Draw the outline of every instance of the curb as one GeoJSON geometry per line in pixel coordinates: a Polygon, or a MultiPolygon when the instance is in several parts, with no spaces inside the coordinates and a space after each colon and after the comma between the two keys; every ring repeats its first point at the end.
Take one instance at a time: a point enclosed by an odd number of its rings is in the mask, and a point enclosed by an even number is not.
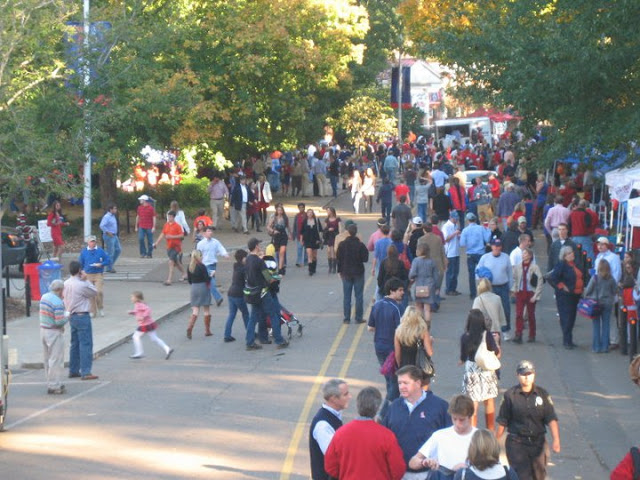
{"type": "MultiPolygon", "coordinates": [[[[120,339],[93,353],[93,359],[95,360],[109,353],[118,347],[128,342],[132,337],[132,332],[120,339]]],[[[158,324],[162,323],[167,320],[170,316],[178,314],[188,308],[191,304],[187,303],[182,305],[162,316],[154,321],[158,324]]],[[[21,363],[19,368],[35,370],[42,369],[44,368],[43,362],[37,362],[35,363],[21,363]]],[[[65,361],[64,367],[68,368],[68,361],[65,361]]]]}

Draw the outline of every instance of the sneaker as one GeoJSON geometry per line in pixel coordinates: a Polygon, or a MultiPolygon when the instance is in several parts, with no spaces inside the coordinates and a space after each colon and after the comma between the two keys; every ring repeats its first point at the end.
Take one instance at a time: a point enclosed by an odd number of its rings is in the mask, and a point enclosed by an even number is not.
{"type": "Polygon", "coordinates": [[[68,378],[79,378],[81,377],[80,373],[70,373],[68,376],[68,378]]]}
{"type": "Polygon", "coordinates": [[[508,341],[512,338],[510,333],[508,332],[503,332],[503,341],[508,341]]]}
{"type": "Polygon", "coordinates": [[[246,350],[249,351],[262,349],[262,346],[255,343],[253,343],[251,344],[246,346],[246,350]]]}
{"type": "Polygon", "coordinates": [[[287,348],[289,346],[289,342],[285,341],[283,343],[279,344],[278,344],[276,348],[279,350],[287,348]]]}
{"type": "Polygon", "coordinates": [[[235,338],[231,336],[232,337],[228,337],[224,338],[224,342],[227,343],[234,342],[236,339],[235,338]]]}
{"type": "Polygon", "coordinates": [[[143,358],[143,355],[130,355],[129,359],[139,359],[143,358]]]}
{"type": "Polygon", "coordinates": [[[64,394],[66,390],[65,386],[63,385],[62,385],[58,388],[49,388],[48,387],[47,394],[54,394],[52,395],[59,394],[64,394]]]}
{"type": "Polygon", "coordinates": [[[171,347],[170,349],[166,354],[165,360],[169,360],[171,356],[174,351],[173,347],[172,349],[171,347]]]}

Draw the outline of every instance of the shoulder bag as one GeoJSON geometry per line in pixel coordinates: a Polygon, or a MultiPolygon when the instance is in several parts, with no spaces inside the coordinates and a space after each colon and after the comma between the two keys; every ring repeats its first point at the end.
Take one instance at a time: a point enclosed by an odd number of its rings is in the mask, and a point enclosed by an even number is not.
{"type": "Polygon", "coordinates": [[[500,368],[501,364],[500,361],[494,352],[489,350],[486,343],[486,336],[487,332],[485,331],[482,335],[482,340],[478,348],[474,359],[476,363],[482,370],[489,371],[494,371],[500,368]]]}
{"type": "Polygon", "coordinates": [[[385,360],[380,368],[380,373],[385,376],[390,376],[394,374],[397,368],[395,357],[395,352],[391,351],[385,360]]]}
{"type": "Polygon", "coordinates": [[[577,312],[582,316],[588,319],[592,320],[598,318],[602,312],[602,308],[597,299],[597,274],[594,278],[596,295],[596,299],[588,298],[581,298],[578,303],[578,307],[577,312]]]}
{"type": "Polygon", "coordinates": [[[427,377],[433,377],[435,374],[435,367],[431,357],[427,354],[425,350],[421,339],[418,339],[416,347],[417,349],[416,354],[415,365],[420,368],[427,377]]]}

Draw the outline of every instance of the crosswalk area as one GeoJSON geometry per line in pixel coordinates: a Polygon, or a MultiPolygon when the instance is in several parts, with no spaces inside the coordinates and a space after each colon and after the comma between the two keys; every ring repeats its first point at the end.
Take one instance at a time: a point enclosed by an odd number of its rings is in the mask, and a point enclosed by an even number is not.
{"type": "Polygon", "coordinates": [[[104,281],[142,280],[158,266],[166,263],[166,258],[126,258],[120,257],[117,262],[115,267],[116,273],[111,273],[105,272],[104,277],[104,281]]]}

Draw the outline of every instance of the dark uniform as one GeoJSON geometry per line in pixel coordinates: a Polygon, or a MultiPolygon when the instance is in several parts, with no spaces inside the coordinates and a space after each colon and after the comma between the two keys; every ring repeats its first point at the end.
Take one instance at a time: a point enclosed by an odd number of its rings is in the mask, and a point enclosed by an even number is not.
{"type": "Polygon", "coordinates": [[[498,424],[505,426],[509,434],[506,440],[506,453],[510,464],[516,471],[520,480],[543,480],[546,476],[548,449],[545,436],[546,426],[557,418],[551,398],[546,390],[534,384],[531,392],[525,393],[520,385],[515,386],[505,392],[497,420],[498,424]]]}

